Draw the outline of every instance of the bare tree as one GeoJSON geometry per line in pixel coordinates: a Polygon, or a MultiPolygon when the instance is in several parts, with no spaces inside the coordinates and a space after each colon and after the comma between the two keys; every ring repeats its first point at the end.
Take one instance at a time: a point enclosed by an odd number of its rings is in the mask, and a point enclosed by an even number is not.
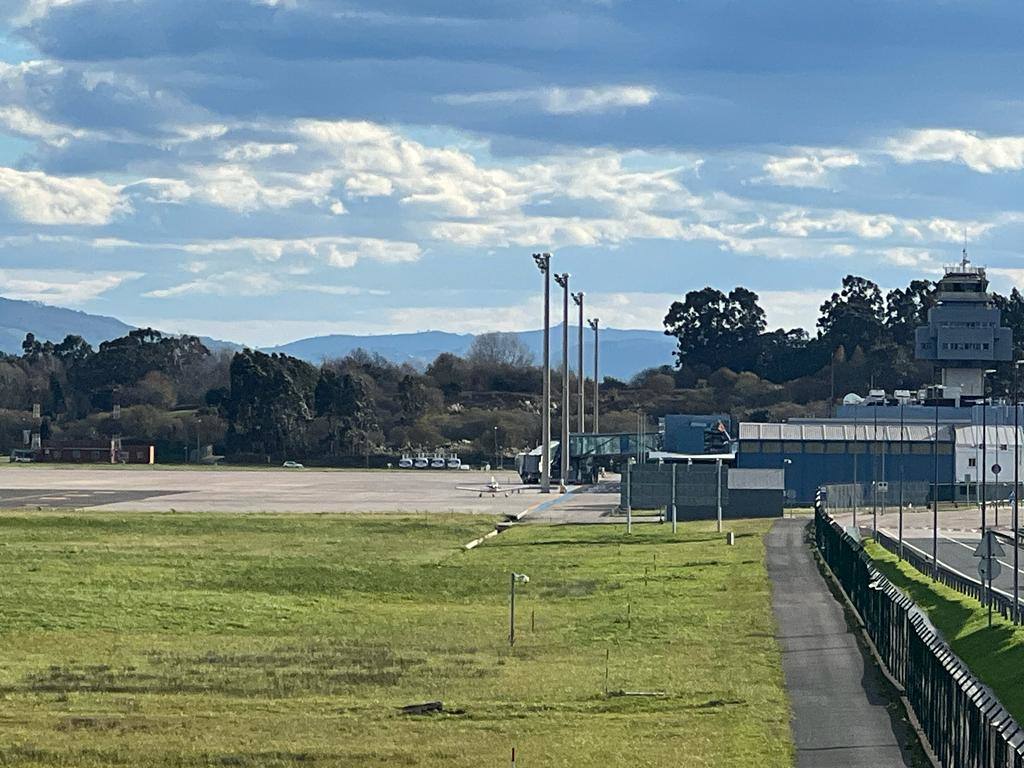
{"type": "Polygon", "coordinates": [[[533,355],[527,347],[516,334],[510,333],[491,332],[482,334],[475,338],[467,353],[467,360],[474,364],[505,365],[515,367],[525,367],[533,364],[533,355]]]}

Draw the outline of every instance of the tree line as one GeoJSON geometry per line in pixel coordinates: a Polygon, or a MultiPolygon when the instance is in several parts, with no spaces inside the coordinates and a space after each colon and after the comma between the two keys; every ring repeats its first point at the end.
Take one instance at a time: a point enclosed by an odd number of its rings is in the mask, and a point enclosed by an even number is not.
{"type": "MultiPolygon", "coordinates": [[[[21,355],[0,356],[0,450],[21,446],[22,430],[39,431],[45,440],[90,441],[115,435],[156,444],[160,461],[184,460],[187,448],[205,444],[235,460],[260,462],[290,459],[336,465],[392,462],[400,452],[445,447],[477,462],[536,446],[540,438],[542,371],[515,334],[482,334],[465,356],[443,353],[423,368],[393,362],[361,350],[317,366],[292,357],[247,349],[236,352],[209,349],[195,336],[170,336],[146,327],[93,347],[77,335],[56,343],[25,337],[21,355]],[[40,404],[41,419],[32,417],[33,404],[40,404]]],[[[885,293],[872,281],[850,274],[820,308],[814,336],[801,328],[768,330],[765,313],[755,292],[738,286],[727,293],[708,287],[690,292],[671,305],[665,317],[665,332],[678,340],[673,362],[637,373],[629,382],[606,377],[601,382],[602,432],[633,431],[640,412],[650,423],[664,414],[728,412],[741,419],[767,421],[829,413],[831,396],[876,387],[913,389],[935,382],[931,365],[913,360],[914,329],[927,321],[927,311],[934,303],[935,284],[924,279],[885,293]]],[[[993,295],[1020,353],[1024,353],[1024,297],[1015,289],[1009,296],[993,295]]],[[[553,434],[558,435],[561,376],[553,375],[553,434]]],[[[1010,384],[1010,365],[1002,365],[996,389],[1010,384]]],[[[575,374],[568,385],[576,393],[575,374]]]]}

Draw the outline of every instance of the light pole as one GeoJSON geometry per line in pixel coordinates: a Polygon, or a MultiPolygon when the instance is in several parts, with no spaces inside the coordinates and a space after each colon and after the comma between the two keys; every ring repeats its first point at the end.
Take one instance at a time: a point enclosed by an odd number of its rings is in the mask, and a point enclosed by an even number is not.
{"type": "Polygon", "coordinates": [[[525,574],[512,572],[510,575],[510,617],[509,640],[510,648],[515,646],[515,591],[517,582],[525,584],[529,582],[529,577],[525,574]]]}
{"type": "Polygon", "coordinates": [[[592,432],[595,434],[599,433],[599,318],[594,318],[589,320],[589,325],[594,330],[593,381],[593,407],[592,432]]]}
{"type": "Polygon", "coordinates": [[[1018,512],[1018,499],[1021,493],[1020,476],[1020,432],[1021,424],[1020,415],[1021,411],[1020,392],[1018,385],[1018,372],[1024,360],[1017,360],[1014,364],[1014,512],[1014,622],[1019,623],[1021,618],[1020,597],[1020,537],[1020,518],[1018,512]]]}
{"type": "Polygon", "coordinates": [[[933,398],[934,406],[933,460],[934,479],[932,496],[933,516],[932,555],[933,562],[932,577],[933,581],[937,580],[938,565],[937,560],[938,525],[938,503],[939,481],[938,458],[939,412],[939,400],[937,395],[938,391],[944,391],[945,387],[941,385],[936,385],[933,398]]]}
{"type": "Polygon", "coordinates": [[[543,347],[542,446],[541,477],[540,489],[541,493],[550,493],[550,417],[551,413],[550,370],[550,268],[551,253],[534,253],[533,257],[538,267],[544,276],[544,314],[543,347]]]}
{"type": "Polygon", "coordinates": [[[578,352],[578,430],[582,435],[585,431],[584,381],[585,383],[584,362],[584,292],[572,293],[573,302],[579,307],[578,352]]]}
{"type": "Polygon", "coordinates": [[[900,405],[900,457],[899,480],[899,510],[898,514],[899,544],[898,549],[899,559],[903,560],[903,535],[904,489],[903,485],[904,479],[904,404],[901,398],[900,405]]]}
{"type": "Polygon", "coordinates": [[[569,425],[568,338],[569,290],[569,273],[555,274],[555,279],[559,286],[563,288],[563,305],[562,338],[563,349],[562,364],[561,446],[560,482],[559,491],[565,493],[568,478],[569,462],[569,425]]]}
{"type": "Polygon", "coordinates": [[[982,437],[982,449],[981,498],[980,502],[981,510],[981,530],[983,540],[986,534],[987,526],[986,514],[987,510],[987,439],[987,416],[988,382],[989,375],[997,372],[993,369],[986,369],[983,374],[983,382],[982,405],[983,410],[982,437]]]}
{"type": "Polygon", "coordinates": [[[853,502],[852,526],[857,529],[858,496],[859,497],[858,467],[859,439],[858,433],[859,429],[859,404],[853,404],[854,411],[853,458],[853,502]]]}
{"type": "Polygon", "coordinates": [[[493,428],[494,444],[495,468],[498,469],[498,455],[499,451],[498,446],[498,426],[496,424],[493,428]]]}
{"type": "Polygon", "coordinates": [[[872,448],[871,470],[872,482],[872,538],[877,541],[878,488],[878,483],[876,473],[876,463],[875,456],[877,453],[878,437],[877,428],[877,402],[873,406],[874,415],[873,417],[872,448]]]}

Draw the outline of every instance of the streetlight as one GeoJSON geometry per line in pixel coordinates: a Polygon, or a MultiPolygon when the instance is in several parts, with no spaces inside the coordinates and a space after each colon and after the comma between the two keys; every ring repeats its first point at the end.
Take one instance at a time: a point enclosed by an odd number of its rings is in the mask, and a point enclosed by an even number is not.
{"type": "Polygon", "coordinates": [[[550,493],[550,417],[551,413],[550,392],[550,268],[551,253],[533,253],[533,259],[544,276],[544,319],[543,342],[542,451],[540,492],[545,493],[550,493]]]}
{"type": "Polygon", "coordinates": [[[515,588],[517,582],[525,584],[529,582],[529,577],[525,574],[513,572],[510,575],[510,619],[509,640],[510,648],[515,646],[515,588]]]}
{"type": "Polygon", "coordinates": [[[578,352],[578,430],[581,434],[585,432],[584,384],[585,375],[584,370],[584,292],[580,291],[572,294],[573,301],[579,308],[578,352]]]}
{"type": "Polygon", "coordinates": [[[562,368],[562,401],[561,424],[561,447],[560,484],[559,489],[563,494],[566,490],[566,483],[568,479],[569,459],[569,404],[568,381],[568,318],[569,296],[569,273],[555,274],[555,279],[559,286],[563,288],[563,304],[562,339],[563,345],[562,368]]]}
{"type": "Polygon", "coordinates": [[[594,332],[594,347],[593,364],[594,368],[593,383],[593,407],[592,432],[595,434],[599,433],[599,318],[594,318],[589,320],[589,324],[594,332]]]}
{"type": "Polygon", "coordinates": [[[1013,580],[1014,614],[1013,614],[1015,623],[1020,621],[1019,593],[1019,513],[1018,502],[1020,490],[1019,471],[1019,428],[1019,413],[1020,409],[1018,379],[1018,370],[1024,361],[1015,361],[1014,366],[1013,386],[1014,420],[1014,484],[1012,518],[1012,523],[1014,539],[1013,580]]]}
{"type": "Polygon", "coordinates": [[[986,369],[983,374],[983,386],[982,401],[983,415],[982,434],[982,472],[981,495],[980,506],[981,504],[981,526],[982,538],[984,539],[987,528],[986,514],[987,510],[987,458],[986,454],[987,444],[987,411],[988,389],[988,379],[989,375],[996,373],[996,369],[986,369]]]}
{"type": "Polygon", "coordinates": [[[945,386],[941,385],[934,385],[936,393],[933,397],[934,407],[933,459],[934,482],[932,495],[933,517],[932,556],[933,562],[932,577],[933,581],[937,580],[938,565],[937,560],[938,525],[938,503],[939,481],[938,458],[939,412],[939,401],[937,394],[940,390],[944,392],[945,386]]]}
{"type": "Polygon", "coordinates": [[[900,400],[900,458],[899,481],[899,513],[898,517],[899,543],[898,549],[899,559],[903,560],[903,525],[904,503],[904,447],[905,443],[904,422],[904,402],[902,398],[900,400]]]}

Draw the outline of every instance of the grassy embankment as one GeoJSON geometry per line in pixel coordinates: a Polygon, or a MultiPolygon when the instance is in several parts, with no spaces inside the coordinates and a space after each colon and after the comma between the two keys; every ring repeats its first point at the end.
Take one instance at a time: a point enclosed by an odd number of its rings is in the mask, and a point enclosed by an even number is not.
{"type": "Polygon", "coordinates": [[[1001,702],[1018,722],[1024,722],[1024,628],[1018,627],[994,614],[992,628],[987,625],[988,610],[979,602],[940,584],[932,582],[930,578],[874,543],[866,540],[865,547],[881,571],[925,612],[953,650],[971,669],[976,676],[993,690],[1001,702]]]}
{"type": "Polygon", "coordinates": [[[643,526],[628,539],[618,526],[516,528],[471,553],[458,548],[489,525],[476,516],[398,517],[283,515],[0,513],[0,765],[293,766],[504,766],[515,744],[521,766],[790,766],[792,754],[779,651],[775,642],[762,540],[767,522],[737,522],[737,546],[728,547],[704,524],[683,524],[675,541],[665,526],[643,526]],[[531,576],[517,594],[518,642],[513,652],[508,647],[508,573],[513,569],[531,576]],[[448,714],[410,717],[395,712],[401,704],[443,699],[448,714]],[[609,690],[665,692],[659,697],[605,696],[606,653],[609,690]]]}

